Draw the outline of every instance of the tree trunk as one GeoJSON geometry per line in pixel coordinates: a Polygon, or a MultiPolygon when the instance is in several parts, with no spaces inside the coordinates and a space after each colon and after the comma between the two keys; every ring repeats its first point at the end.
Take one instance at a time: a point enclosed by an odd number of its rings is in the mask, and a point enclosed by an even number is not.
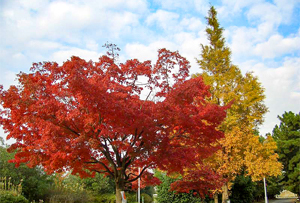
{"type": "Polygon", "coordinates": [[[218,193],[215,193],[214,196],[214,203],[218,203],[218,193]]]}
{"type": "Polygon", "coordinates": [[[120,185],[116,184],[116,203],[122,203],[121,191],[124,191],[124,187],[120,185]]]}
{"type": "Polygon", "coordinates": [[[226,182],[222,187],[222,203],[226,203],[226,199],[227,201],[229,197],[228,192],[228,186],[226,182]]]}

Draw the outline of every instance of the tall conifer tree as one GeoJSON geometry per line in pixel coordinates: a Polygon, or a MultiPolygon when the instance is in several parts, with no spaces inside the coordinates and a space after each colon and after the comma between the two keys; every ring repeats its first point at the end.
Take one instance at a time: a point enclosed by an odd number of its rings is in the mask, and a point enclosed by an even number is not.
{"type": "MultiPolygon", "coordinates": [[[[273,143],[264,145],[258,141],[259,137],[254,135],[254,131],[263,121],[263,115],[267,112],[267,108],[264,103],[265,96],[264,89],[258,79],[251,73],[242,74],[240,69],[231,63],[231,50],[226,46],[223,34],[223,28],[221,27],[217,18],[217,12],[214,7],[211,7],[208,14],[207,21],[208,25],[206,31],[209,41],[209,45],[201,45],[202,51],[198,63],[202,72],[199,74],[194,75],[194,77],[201,76],[204,78],[204,82],[210,86],[211,97],[207,98],[210,102],[220,105],[232,105],[228,111],[227,116],[220,128],[225,134],[225,138],[218,141],[221,148],[215,155],[208,160],[209,164],[226,180],[222,188],[222,202],[225,202],[228,197],[228,186],[230,189],[230,182],[245,168],[249,175],[259,179],[266,175],[276,175],[280,173],[281,166],[277,161],[277,155],[271,157],[274,153],[273,143]],[[257,153],[261,163],[271,162],[276,167],[268,168],[263,172],[261,171],[256,173],[252,170],[250,170],[254,163],[252,163],[253,157],[249,155],[257,153]],[[270,147],[270,151],[267,155],[262,148],[267,148],[270,147]],[[256,147],[252,145],[261,145],[256,147]]],[[[272,138],[268,138],[269,143],[273,142],[272,138]]]]}
{"type": "Polygon", "coordinates": [[[300,194],[300,113],[295,113],[291,112],[285,112],[282,116],[278,116],[280,122],[280,126],[276,125],[273,131],[273,136],[277,143],[278,148],[279,160],[283,163],[285,174],[284,172],[283,177],[282,183],[286,189],[296,193],[300,194]]]}

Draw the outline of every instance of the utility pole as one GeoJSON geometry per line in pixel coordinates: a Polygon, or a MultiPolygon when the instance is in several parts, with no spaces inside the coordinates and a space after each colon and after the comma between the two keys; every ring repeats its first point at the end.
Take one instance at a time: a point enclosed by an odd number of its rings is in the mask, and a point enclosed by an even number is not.
{"type": "MultiPolygon", "coordinates": [[[[140,176],[138,179],[138,203],[140,203],[140,176]]],[[[138,175],[140,175],[140,166],[138,170],[138,175]]]]}

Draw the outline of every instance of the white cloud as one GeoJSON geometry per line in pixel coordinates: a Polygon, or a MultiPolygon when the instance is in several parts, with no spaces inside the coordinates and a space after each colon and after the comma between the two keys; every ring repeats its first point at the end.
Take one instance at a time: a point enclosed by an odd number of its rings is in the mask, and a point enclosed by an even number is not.
{"type": "Polygon", "coordinates": [[[274,28],[271,24],[267,23],[263,23],[255,27],[238,27],[234,26],[229,28],[227,32],[230,39],[230,47],[232,50],[233,56],[233,60],[239,62],[251,59],[252,57],[257,56],[264,58],[280,57],[283,55],[294,52],[299,50],[299,35],[295,36],[286,37],[286,38],[274,32],[274,28]]]}
{"type": "Polygon", "coordinates": [[[300,101],[300,92],[292,92],[291,94],[291,98],[292,98],[296,100],[300,101]]]}
{"type": "MultiPolygon", "coordinates": [[[[127,0],[125,4],[127,7],[129,9],[133,11],[139,12],[140,13],[144,13],[148,12],[148,7],[147,3],[148,4],[146,0],[127,0]]],[[[124,1],[122,0],[118,0],[120,1],[120,5],[122,6],[124,5],[124,1]]]]}
{"type": "Polygon", "coordinates": [[[19,83],[16,80],[16,78],[17,72],[15,72],[8,70],[1,70],[0,79],[1,83],[0,84],[3,85],[4,89],[8,89],[11,85],[16,85],[19,83]]]}
{"type": "Polygon", "coordinates": [[[48,50],[48,51],[51,50],[58,49],[62,47],[63,46],[59,43],[54,41],[40,40],[30,40],[27,45],[28,48],[31,49],[43,51],[48,50]]]}
{"type": "Polygon", "coordinates": [[[141,61],[151,60],[154,64],[157,59],[158,50],[162,48],[166,48],[172,51],[173,51],[177,50],[177,46],[173,43],[168,41],[156,41],[148,45],[146,45],[138,43],[127,44],[125,48],[126,55],[130,58],[130,59],[135,58],[141,61]]]}
{"type": "Polygon", "coordinates": [[[93,40],[87,40],[86,45],[86,47],[88,50],[97,51],[99,46],[97,42],[93,40]]]}
{"type": "Polygon", "coordinates": [[[291,18],[298,0],[292,0],[287,6],[286,1],[281,0],[277,0],[271,3],[260,0],[251,1],[223,0],[223,6],[219,7],[220,13],[220,18],[228,17],[236,15],[241,15],[242,12],[247,17],[249,25],[239,26],[232,26],[226,29],[228,39],[226,40],[230,42],[230,47],[232,48],[233,58],[234,61],[244,61],[256,56],[261,56],[264,58],[280,57],[285,54],[297,50],[296,46],[298,45],[298,37],[279,37],[278,31],[278,27],[283,24],[287,24],[291,22],[291,18]]]}
{"type": "MultiPolygon", "coordinates": [[[[36,11],[42,9],[49,4],[49,0],[39,1],[41,0],[25,0],[27,1],[19,0],[15,0],[15,4],[20,5],[20,7],[24,8],[25,9],[36,11]]],[[[11,3],[13,3],[12,1],[11,3]]]]}
{"type": "Polygon", "coordinates": [[[71,56],[77,56],[88,61],[90,60],[97,61],[102,54],[94,51],[87,50],[76,48],[67,48],[64,50],[60,50],[55,52],[51,55],[50,60],[55,61],[61,65],[64,62],[69,59],[70,59],[71,56]]]}
{"type": "Polygon", "coordinates": [[[186,17],[181,20],[180,25],[181,26],[185,28],[190,31],[194,31],[196,32],[202,30],[205,26],[200,19],[195,17],[187,18],[186,17]]]}
{"type": "MultiPolygon", "coordinates": [[[[163,30],[163,33],[161,33],[160,38],[152,39],[155,40],[169,40],[167,41],[177,40],[176,35],[180,34],[181,33],[189,33],[192,35],[198,34],[199,32],[203,32],[203,31],[206,26],[199,18],[193,17],[186,17],[181,18],[182,16],[177,13],[163,10],[158,10],[158,11],[149,15],[146,20],[147,25],[151,26],[155,25],[163,30]]],[[[185,39],[180,39],[183,40],[185,39]]]]}
{"type": "Polygon", "coordinates": [[[109,0],[111,1],[103,0],[98,1],[90,0],[82,0],[81,2],[85,4],[91,5],[96,8],[100,8],[104,10],[104,9],[123,10],[128,10],[140,13],[144,13],[148,11],[147,4],[148,4],[146,0],[125,0],[127,1],[121,0],[109,0]]]}
{"type": "Polygon", "coordinates": [[[184,1],[168,0],[160,1],[162,0],[154,0],[154,2],[156,2],[158,4],[164,9],[175,10],[173,9],[183,8],[185,10],[189,8],[191,3],[192,2],[188,0],[184,1]]]}
{"type": "Polygon", "coordinates": [[[176,13],[163,10],[158,10],[158,11],[148,16],[146,22],[149,25],[157,25],[165,30],[173,30],[173,29],[177,23],[178,20],[180,16],[176,13]]]}
{"type": "Polygon", "coordinates": [[[256,20],[259,22],[266,22],[277,25],[281,23],[282,19],[282,17],[280,14],[280,9],[275,5],[268,2],[263,2],[265,3],[256,4],[252,6],[249,10],[247,14],[248,19],[251,21],[256,20]]]}
{"type": "Polygon", "coordinates": [[[106,29],[107,29],[110,31],[109,33],[114,36],[118,37],[126,32],[129,34],[132,28],[132,26],[138,26],[139,24],[138,18],[137,14],[136,14],[129,12],[122,12],[120,13],[111,13],[111,16],[106,16],[109,18],[106,29]]]}
{"type": "Polygon", "coordinates": [[[73,4],[65,2],[59,1],[55,1],[51,3],[47,9],[47,11],[46,15],[47,21],[52,22],[54,24],[62,23],[66,24],[70,24],[73,26],[80,26],[85,23],[91,20],[91,8],[87,5],[83,5],[73,4]]]}
{"type": "Polygon", "coordinates": [[[206,16],[210,7],[209,1],[201,0],[195,0],[193,1],[194,5],[193,5],[198,12],[203,15],[206,16]]]}
{"type": "Polygon", "coordinates": [[[87,22],[90,18],[89,14],[90,12],[88,6],[81,6],[73,4],[69,4],[66,2],[61,2],[55,1],[48,4],[42,4],[44,7],[39,8],[39,10],[34,10],[30,7],[24,7],[16,2],[15,3],[3,8],[3,20],[0,26],[4,28],[2,34],[5,39],[5,43],[8,44],[17,46],[21,43],[26,43],[32,39],[41,39],[46,37],[48,38],[55,39],[59,38],[66,39],[73,33],[74,35],[74,30],[81,28],[87,24],[87,22]]]}
{"type": "Polygon", "coordinates": [[[257,55],[262,57],[263,58],[273,58],[287,54],[292,53],[296,51],[300,51],[300,38],[299,36],[287,38],[285,38],[282,36],[277,34],[272,36],[267,41],[256,45],[254,52],[257,55]]]}
{"type": "Polygon", "coordinates": [[[228,18],[228,17],[236,15],[242,12],[243,9],[247,7],[251,7],[251,6],[262,2],[265,0],[242,0],[244,1],[238,0],[222,0],[222,6],[217,9],[218,11],[219,16],[222,18],[228,18]]]}
{"type": "Polygon", "coordinates": [[[282,115],[285,111],[299,112],[300,99],[299,95],[300,91],[300,86],[299,82],[300,76],[300,58],[286,58],[282,66],[278,67],[269,67],[265,64],[261,63],[253,64],[251,70],[254,71],[254,74],[257,75],[265,88],[265,92],[267,96],[265,101],[267,106],[270,112],[266,116],[266,120],[264,125],[260,131],[264,134],[271,131],[278,122],[277,117],[278,115],[282,115]]]}
{"type": "Polygon", "coordinates": [[[52,40],[60,40],[69,43],[76,44],[80,44],[82,38],[91,35],[92,39],[106,36],[114,36],[116,39],[120,34],[125,32],[129,33],[132,26],[137,26],[141,17],[147,13],[147,2],[143,0],[129,0],[124,2],[119,0],[109,1],[82,1],[78,0],[72,1],[43,1],[39,7],[36,2],[32,0],[32,5],[23,4],[18,1],[12,1],[8,3],[2,8],[0,26],[1,31],[0,37],[4,39],[1,43],[17,46],[26,43],[32,39],[39,40],[43,39],[52,40]]]}
{"type": "Polygon", "coordinates": [[[178,51],[182,56],[187,58],[191,65],[192,66],[190,72],[193,73],[199,72],[200,70],[197,63],[195,57],[199,58],[199,53],[200,55],[201,49],[200,44],[207,44],[207,40],[205,35],[196,35],[195,33],[183,32],[179,32],[170,37],[165,39],[157,40],[147,45],[138,43],[127,44],[125,49],[126,55],[130,58],[136,58],[142,61],[150,60],[154,63],[157,59],[157,50],[161,48],[165,48],[171,51],[178,51]]]}
{"type": "Polygon", "coordinates": [[[293,20],[292,18],[293,12],[297,12],[299,11],[295,11],[295,7],[298,2],[298,4],[300,3],[299,0],[289,0],[287,4],[287,1],[285,0],[274,0],[275,5],[276,5],[280,12],[280,14],[282,17],[282,22],[286,24],[287,24],[293,20]]]}
{"type": "Polygon", "coordinates": [[[183,32],[175,34],[174,40],[178,45],[178,49],[180,54],[188,59],[191,65],[191,73],[195,73],[200,72],[199,66],[196,59],[200,58],[201,48],[200,44],[202,44],[206,45],[208,42],[207,38],[203,35],[197,36],[195,34],[191,33],[190,33],[183,32]]]}
{"type": "Polygon", "coordinates": [[[272,2],[268,2],[264,0],[222,0],[222,5],[218,9],[218,13],[221,19],[232,17],[236,16],[244,12],[247,16],[250,21],[258,23],[268,22],[276,26],[281,23],[288,23],[292,20],[291,17],[296,4],[299,3],[299,0],[290,0],[287,4],[286,0],[275,0],[272,2]]]}
{"type": "Polygon", "coordinates": [[[190,10],[194,10],[194,9],[204,15],[208,13],[207,12],[209,8],[209,2],[205,0],[187,0],[183,1],[173,0],[154,0],[155,4],[156,3],[162,8],[166,10],[182,10],[186,12],[186,11],[190,10]]]}
{"type": "Polygon", "coordinates": [[[233,55],[233,61],[238,61],[243,60],[244,57],[248,55],[252,55],[252,51],[258,34],[257,35],[257,31],[255,28],[239,27],[232,27],[228,29],[229,34],[227,35],[231,36],[231,42],[230,47],[232,51],[233,55]]]}
{"type": "Polygon", "coordinates": [[[27,57],[25,57],[24,54],[20,53],[15,53],[17,54],[12,55],[12,58],[15,60],[23,60],[27,57]]]}

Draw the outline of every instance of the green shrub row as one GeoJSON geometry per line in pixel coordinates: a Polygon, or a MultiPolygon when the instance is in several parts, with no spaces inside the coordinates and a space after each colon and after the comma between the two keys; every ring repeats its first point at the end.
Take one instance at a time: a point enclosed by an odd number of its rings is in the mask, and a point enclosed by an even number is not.
{"type": "Polygon", "coordinates": [[[115,200],[115,194],[101,194],[103,195],[98,195],[91,198],[90,201],[92,203],[113,203],[117,202],[115,200]]]}
{"type": "Polygon", "coordinates": [[[16,195],[14,192],[10,191],[6,191],[0,190],[0,202],[3,203],[29,203],[29,202],[24,196],[20,195],[16,195]]]}
{"type": "MultiPolygon", "coordinates": [[[[115,198],[115,194],[103,194],[101,195],[97,195],[93,197],[90,199],[90,203],[114,203],[116,202],[115,198]]],[[[137,203],[136,194],[134,193],[128,193],[126,194],[127,202],[130,203],[137,203]]],[[[143,193],[142,195],[141,193],[141,197],[143,197],[144,201],[144,203],[152,203],[153,200],[151,196],[147,194],[143,193]]]]}

